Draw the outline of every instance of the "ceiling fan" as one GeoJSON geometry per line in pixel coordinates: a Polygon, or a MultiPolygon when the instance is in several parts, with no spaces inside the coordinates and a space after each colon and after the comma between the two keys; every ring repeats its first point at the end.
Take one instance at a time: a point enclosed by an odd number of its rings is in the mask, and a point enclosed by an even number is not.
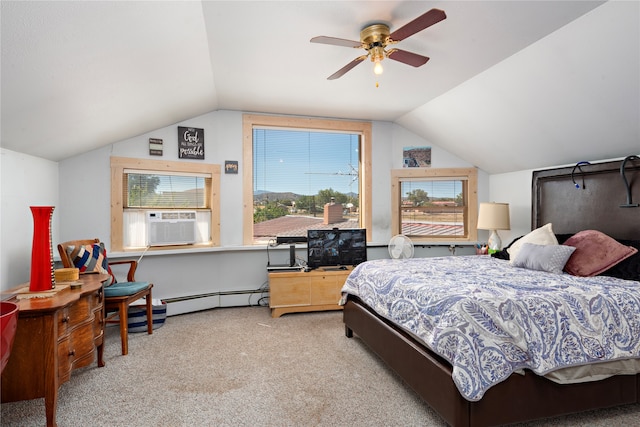
{"type": "Polygon", "coordinates": [[[397,43],[445,19],[446,15],[444,11],[434,8],[391,33],[388,25],[379,23],[367,26],[360,32],[360,41],[355,41],[333,37],[321,36],[315,37],[309,40],[313,43],[318,43],[365,49],[367,53],[356,58],[348,64],[327,78],[329,80],[333,80],[342,76],[368,57],[374,62],[374,74],[382,74],[382,68],[381,62],[385,57],[416,67],[424,65],[430,58],[418,54],[395,48],[387,50],[387,46],[397,43]]]}

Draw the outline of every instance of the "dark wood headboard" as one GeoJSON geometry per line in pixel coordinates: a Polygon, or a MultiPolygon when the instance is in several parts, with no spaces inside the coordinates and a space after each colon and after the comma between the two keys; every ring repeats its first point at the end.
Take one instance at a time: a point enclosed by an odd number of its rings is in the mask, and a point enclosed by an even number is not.
{"type": "MultiPolygon", "coordinates": [[[[532,179],[532,230],[551,222],[555,234],[572,234],[582,230],[595,229],[617,239],[640,240],[640,207],[620,207],[628,203],[628,193],[620,170],[623,160],[589,164],[582,164],[579,168],[574,166],[534,171],[532,179]],[[577,183],[581,188],[575,188],[577,183]]],[[[628,183],[633,204],[640,204],[640,159],[628,159],[625,165],[625,176],[628,183]]]]}

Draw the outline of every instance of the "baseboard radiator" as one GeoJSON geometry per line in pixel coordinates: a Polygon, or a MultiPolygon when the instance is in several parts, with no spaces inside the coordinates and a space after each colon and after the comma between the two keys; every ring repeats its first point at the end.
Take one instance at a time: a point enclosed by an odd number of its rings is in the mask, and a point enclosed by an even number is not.
{"type": "Polygon", "coordinates": [[[167,316],[171,316],[220,307],[231,307],[257,305],[260,304],[262,299],[268,295],[268,291],[262,289],[258,290],[250,290],[226,291],[192,295],[163,299],[161,300],[167,304],[167,316]]]}

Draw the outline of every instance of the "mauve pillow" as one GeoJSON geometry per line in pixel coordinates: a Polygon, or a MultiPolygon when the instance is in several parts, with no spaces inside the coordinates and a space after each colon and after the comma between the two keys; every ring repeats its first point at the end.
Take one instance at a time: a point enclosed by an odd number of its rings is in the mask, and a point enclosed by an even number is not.
{"type": "Polygon", "coordinates": [[[572,246],[576,248],[566,264],[564,270],[570,274],[577,276],[588,277],[597,275],[610,268],[638,252],[636,248],[624,245],[603,233],[596,230],[584,230],[567,239],[563,244],[568,246],[572,246]]]}

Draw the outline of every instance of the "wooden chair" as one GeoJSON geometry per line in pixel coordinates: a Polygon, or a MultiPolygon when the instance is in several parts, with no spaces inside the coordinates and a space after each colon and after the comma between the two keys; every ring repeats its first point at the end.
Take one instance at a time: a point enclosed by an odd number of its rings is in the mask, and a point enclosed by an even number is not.
{"type": "MultiPolygon", "coordinates": [[[[109,266],[124,264],[129,264],[129,269],[127,275],[127,282],[117,282],[104,287],[104,305],[105,323],[119,323],[122,349],[122,355],[128,355],[128,311],[130,304],[144,297],[146,301],[147,332],[151,335],[153,330],[152,309],[152,290],[153,284],[146,282],[136,282],[134,277],[137,266],[137,260],[120,260],[112,261],[106,260],[109,266]],[[114,320],[117,315],[118,320],[114,320]]],[[[76,259],[81,247],[100,245],[100,240],[94,239],[69,241],[62,243],[57,246],[64,268],[77,268],[73,260],[76,259]]],[[[90,272],[81,269],[81,274],[90,272]]],[[[106,259],[106,250],[103,255],[106,259]]],[[[89,265],[90,269],[94,265],[89,265]]]]}

